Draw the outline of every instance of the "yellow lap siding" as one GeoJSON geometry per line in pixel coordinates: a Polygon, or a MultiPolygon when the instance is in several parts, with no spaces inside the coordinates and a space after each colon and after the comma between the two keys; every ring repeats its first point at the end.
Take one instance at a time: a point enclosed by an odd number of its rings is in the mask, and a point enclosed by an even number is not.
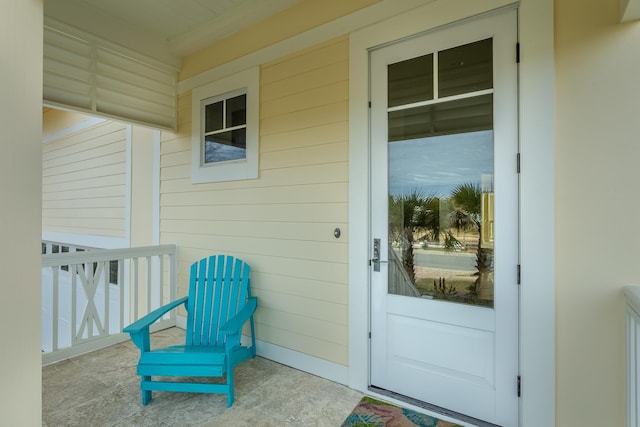
{"type": "Polygon", "coordinates": [[[191,184],[190,95],[179,98],[180,123],[177,135],[164,132],[161,141],[161,202],[160,225],[161,241],[179,244],[180,293],[186,292],[189,264],[200,257],[217,253],[230,253],[244,259],[252,266],[252,290],[260,298],[257,319],[257,339],[343,365],[348,363],[348,133],[348,37],[344,36],[260,66],[260,99],[259,178],[251,180],[191,184]],[[342,232],[340,239],[334,238],[333,231],[338,226],[342,232]]]}
{"type": "Polygon", "coordinates": [[[62,133],[60,137],[49,141],[43,145],[42,182],[42,222],[44,230],[78,234],[87,234],[121,238],[125,235],[126,177],[126,125],[119,123],[106,121],[68,134],[62,133]]]}

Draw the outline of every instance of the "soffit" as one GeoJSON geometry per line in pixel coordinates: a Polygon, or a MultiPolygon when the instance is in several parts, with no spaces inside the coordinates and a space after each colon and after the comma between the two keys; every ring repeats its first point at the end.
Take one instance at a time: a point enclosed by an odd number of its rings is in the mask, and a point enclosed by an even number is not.
{"type": "Polygon", "coordinates": [[[98,37],[174,66],[179,66],[180,58],[294,5],[302,0],[104,0],[44,0],[44,16],[52,22],[57,22],[89,32],[98,37]]]}

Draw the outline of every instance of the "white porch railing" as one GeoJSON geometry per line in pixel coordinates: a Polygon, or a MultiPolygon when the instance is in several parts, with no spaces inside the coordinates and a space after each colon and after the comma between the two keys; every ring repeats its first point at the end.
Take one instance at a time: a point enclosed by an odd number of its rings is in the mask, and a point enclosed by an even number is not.
{"type": "MultiPolygon", "coordinates": [[[[63,246],[71,251],[63,253],[42,254],[42,335],[43,365],[109,346],[128,339],[128,335],[121,333],[122,328],[158,307],[176,298],[177,286],[177,249],[175,245],[169,245],[107,250],[95,249],[79,251],[67,244],[43,242],[48,247],[58,245],[60,252],[63,246]]],[[[162,318],[154,330],[175,326],[175,311],[162,318]]]]}
{"type": "Polygon", "coordinates": [[[388,283],[389,293],[397,295],[416,297],[421,297],[421,293],[415,286],[406,271],[400,257],[393,248],[389,248],[388,266],[389,270],[389,276],[388,283]]]}

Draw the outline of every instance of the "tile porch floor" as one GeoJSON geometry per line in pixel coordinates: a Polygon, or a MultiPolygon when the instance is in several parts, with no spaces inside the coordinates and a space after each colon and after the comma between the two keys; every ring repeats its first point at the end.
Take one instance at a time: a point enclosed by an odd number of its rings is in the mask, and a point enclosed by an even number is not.
{"type": "MultiPolygon", "coordinates": [[[[139,386],[139,378],[134,372],[139,353],[136,347],[129,341],[102,350],[44,367],[42,372],[43,394],[43,427],[84,426],[98,427],[107,426],[181,426],[278,427],[283,426],[338,427],[362,397],[361,393],[341,385],[259,357],[245,362],[236,368],[235,402],[231,408],[226,408],[226,395],[155,392],[149,405],[142,407],[139,386]]],[[[176,327],[152,334],[152,347],[183,343],[184,332],[176,327]]]]}

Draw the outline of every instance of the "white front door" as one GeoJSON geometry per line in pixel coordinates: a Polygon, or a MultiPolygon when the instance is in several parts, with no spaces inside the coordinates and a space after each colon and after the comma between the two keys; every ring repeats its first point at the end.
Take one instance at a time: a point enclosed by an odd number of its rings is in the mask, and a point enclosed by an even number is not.
{"type": "Polygon", "coordinates": [[[371,141],[371,385],[481,420],[505,426],[518,425],[518,227],[516,10],[476,18],[376,49],[370,53],[371,141]]]}

